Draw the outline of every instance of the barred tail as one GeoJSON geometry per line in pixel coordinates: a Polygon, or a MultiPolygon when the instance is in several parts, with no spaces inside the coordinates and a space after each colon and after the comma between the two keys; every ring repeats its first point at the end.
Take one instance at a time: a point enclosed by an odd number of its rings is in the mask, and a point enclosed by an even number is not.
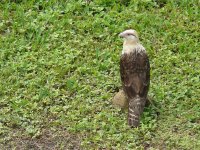
{"type": "Polygon", "coordinates": [[[137,96],[134,98],[129,100],[128,116],[128,125],[132,127],[136,127],[138,126],[140,121],[140,117],[143,112],[144,107],[145,105],[146,99],[142,98],[138,96],[137,96]]]}

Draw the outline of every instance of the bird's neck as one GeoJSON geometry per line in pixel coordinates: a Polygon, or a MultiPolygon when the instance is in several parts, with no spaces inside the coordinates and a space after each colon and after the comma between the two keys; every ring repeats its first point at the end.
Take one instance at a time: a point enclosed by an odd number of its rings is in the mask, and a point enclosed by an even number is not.
{"type": "Polygon", "coordinates": [[[124,53],[128,54],[135,51],[135,49],[136,51],[138,46],[139,48],[141,44],[137,41],[124,41],[123,46],[122,54],[124,54],[124,53]]]}

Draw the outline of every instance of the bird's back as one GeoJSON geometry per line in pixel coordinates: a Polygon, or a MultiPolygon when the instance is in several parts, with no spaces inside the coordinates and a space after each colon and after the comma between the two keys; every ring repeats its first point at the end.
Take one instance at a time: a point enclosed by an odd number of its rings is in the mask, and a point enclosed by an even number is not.
{"type": "Polygon", "coordinates": [[[136,51],[136,50],[129,53],[124,53],[121,55],[120,62],[120,70],[122,83],[123,89],[128,98],[129,102],[128,122],[130,126],[138,126],[140,116],[143,111],[144,106],[146,102],[147,95],[150,81],[150,68],[148,56],[147,57],[146,51],[136,51]]]}
{"type": "Polygon", "coordinates": [[[120,64],[120,69],[122,84],[125,91],[128,97],[131,98],[136,97],[134,96],[138,95],[142,97],[146,97],[147,95],[146,89],[147,90],[148,90],[150,77],[150,67],[148,57],[146,53],[145,52],[141,52],[139,53],[135,51],[132,52],[127,54],[125,53],[121,55],[120,64]]]}

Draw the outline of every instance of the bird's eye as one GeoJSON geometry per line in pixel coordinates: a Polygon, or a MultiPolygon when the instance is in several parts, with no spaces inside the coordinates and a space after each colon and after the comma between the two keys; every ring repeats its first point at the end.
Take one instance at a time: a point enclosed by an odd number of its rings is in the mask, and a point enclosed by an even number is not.
{"type": "Polygon", "coordinates": [[[136,36],[133,34],[129,33],[126,35],[131,36],[136,36]]]}

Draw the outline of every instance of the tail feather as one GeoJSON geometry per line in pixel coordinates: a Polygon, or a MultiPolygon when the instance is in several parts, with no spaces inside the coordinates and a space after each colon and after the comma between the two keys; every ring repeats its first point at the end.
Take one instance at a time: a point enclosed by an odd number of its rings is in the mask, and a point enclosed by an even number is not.
{"type": "Polygon", "coordinates": [[[140,118],[141,114],[142,115],[146,100],[147,99],[142,98],[138,96],[137,97],[129,100],[128,116],[128,122],[129,126],[134,127],[135,127],[139,126],[140,118]]]}

